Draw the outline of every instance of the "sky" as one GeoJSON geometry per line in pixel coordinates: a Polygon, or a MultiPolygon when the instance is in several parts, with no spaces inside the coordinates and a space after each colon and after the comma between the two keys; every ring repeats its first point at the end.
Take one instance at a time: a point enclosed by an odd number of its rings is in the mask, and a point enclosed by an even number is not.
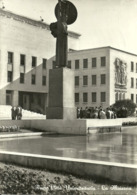
{"type": "MultiPolygon", "coordinates": [[[[95,47],[111,46],[126,51],[137,54],[137,0],[69,0],[74,4],[77,9],[78,13],[78,17],[76,21],[72,24],[68,26],[68,30],[70,30],[81,34],[80,41],[80,49],[97,48],[95,47]]],[[[19,14],[38,20],[40,20],[40,16],[45,20],[43,21],[49,24],[56,21],[54,13],[54,9],[58,1],[58,0],[0,0],[0,5],[2,8],[2,1],[4,2],[5,9],[13,12],[19,14]]]]}

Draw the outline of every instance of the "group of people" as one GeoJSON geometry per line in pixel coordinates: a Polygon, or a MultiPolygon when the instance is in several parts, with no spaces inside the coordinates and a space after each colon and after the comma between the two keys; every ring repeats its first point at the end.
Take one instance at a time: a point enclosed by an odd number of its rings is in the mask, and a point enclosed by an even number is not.
{"type": "Polygon", "coordinates": [[[12,106],[11,111],[11,116],[12,120],[21,120],[22,118],[22,107],[18,106],[12,106]]]}
{"type": "Polygon", "coordinates": [[[117,118],[117,115],[114,109],[114,108],[111,107],[111,106],[105,109],[104,110],[101,106],[99,107],[87,107],[84,109],[81,108],[77,108],[77,118],[91,118],[98,119],[96,118],[101,119],[113,119],[117,118]]]}

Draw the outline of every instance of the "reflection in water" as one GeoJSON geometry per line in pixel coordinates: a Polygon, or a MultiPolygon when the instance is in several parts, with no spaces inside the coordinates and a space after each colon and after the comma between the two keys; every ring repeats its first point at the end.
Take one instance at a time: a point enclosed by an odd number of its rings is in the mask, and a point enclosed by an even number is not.
{"type": "Polygon", "coordinates": [[[43,137],[37,136],[39,137],[25,138],[19,138],[0,140],[0,150],[20,152],[27,153],[39,154],[65,157],[85,159],[116,162],[132,164],[137,164],[137,135],[116,133],[109,133],[107,134],[91,134],[87,136],[49,136],[43,137]]]}

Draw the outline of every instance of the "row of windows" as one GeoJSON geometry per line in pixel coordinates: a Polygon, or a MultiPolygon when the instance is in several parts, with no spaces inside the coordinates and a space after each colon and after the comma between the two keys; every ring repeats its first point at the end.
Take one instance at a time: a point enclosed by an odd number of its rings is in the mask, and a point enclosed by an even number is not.
{"type": "MultiPolygon", "coordinates": [[[[118,93],[115,93],[115,99],[116,101],[125,99],[125,93],[120,92],[116,92],[118,93]]],[[[134,94],[131,94],[131,99],[134,103],[134,94]]],[[[137,93],[136,95],[136,104],[137,102],[137,93]]]]}
{"type": "MultiPolygon", "coordinates": [[[[119,100],[125,99],[125,93],[116,93],[115,95],[116,101],[119,100]]],[[[96,103],[97,101],[97,92],[92,92],[91,95],[91,101],[92,103],[96,103]]],[[[102,102],[106,102],[106,92],[101,92],[100,95],[100,101],[102,102]]],[[[87,103],[88,101],[88,93],[83,93],[83,103],[87,103]]],[[[80,94],[79,93],[75,93],[75,102],[78,103],[79,103],[80,99],[80,94]]],[[[134,97],[135,95],[133,94],[131,94],[131,99],[134,103],[134,97]]],[[[136,103],[137,103],[137,93],[136,95],[136,103]]]]}
{"type": "Polygon", "coordinates": [[[116,92],[118,93],[115,93],[115,101],[122,100],[126,99],[125,98],[125,93],[120,92],[116,92]]]}
{"type": "MultiPolygon", "coordinates": [[[[92,58],[91,61],[91,66],[92,68],[96,68],[97,66],[97,58],[92,58]]],[[[105,67],[106,65],[106,57],[101,57],[100,64],[101,67],[105,67]]],[[[83,69],[87,69],[89,65],[88,59],[86,58],[87,59],[83,59],[83,69]]],[[[77,59],[75,61],[75,67],[74,67],[76,70],[80,68],[80,61],[81,60],[77,59]]],[[[72,61],[70,59],[68,62],[68,68],[72,68],[71,65],[72,61]]],[[[52,67],[55,68],[56,64],[55,66],[55,61],[52,62],[52,67]]]]}
{"type": "MultiPolygon", "coordinates": [[[[96,103],[97,101],[97,92],[92,92],[91,95],[91,99],[92,103],[96,103]]],[[[100,95],[100,101],[102,102],[106,102],[106,92],[101,92],[100,95]]],[[[83,93],[83,103],[87,103],[88,101],[88,93],[83,93]]],[[[79,93],[75,93],[75,102],[78,103],[79,103],[80,95],[79,93]]]]}
{"type": "MultiPolygon", "coordinates": [[[[106,74],[101,74],[100,77],[100,84],[106,84],[106,74]]],[[[97,85],[97,75],[92,75],[91,78],[91,84],[93,85],[97,85]]],[[[88,76],[86,75],[84,76],[83,77],[83,85],[88,85],[88,76]]],[[[75,86],[79,86],[79,82],[80,78],[79,76],[75,76],[75,86]]]]}
{"type": "MultiPolygon", "coordinates": [[[[132,76],[131,81],[131,88],[134,88],[134,78],[132,76]]],[[[136,90],[137,88],[137,77],[136,79],[136,90]]]]}
{"type": "MultiPolygon", "coordinates": [[[[26,56],[24,54],[20,54],[20,66],[25,66],[26,64],[26,56]]],[[[11,52],[8,52],[8,64],[13,64],[13,58],[14,60],[13,55],[15,55],[11,52]]],[[[32,55],[32,59],[31,64],[33,68],[37,66],[37,57],[33,56],[32,55]]],[[[43,69],[46,69],[47,67],[47,59],[44,59],[43,57],[42,61],[42,65],[43,69]]]]}
{"type": "MultiPolygon", "coordinates": [[[[97,58],[92,58],[91,62],[91,66],[92,68],[96,68],[97,66],[97,58]]],[[[100,66],[102,67],[106,66],[106,57],[101,57],[101,62],[100,66]]],[[[88,68],[89,62],[88,64],[88,59],[83,59],[83,69],[84,69],[88,68]]],[[[80,67],[80,60],[76,59],[78,60],[75,60],[75,69],[79,69],[80,67]]],[[[68,66],[72,67],[71,66],[71,61],[69,61],[68,66]]]]}
{"type": "MultiPolygon", "coordinates": [[[[8,82],[12,82],[13,80],[13,75],[12,71],[8,71],[8,75],[7,80],[8,82]]],[[[24,73],[20,73],[20,83],[23,83],[21,84],[25,83],[25,74],[24,73]]],[[[31,84],[35,85],[36,83],[36,76],[37,75],[33,74],[31,76],[31,84]]],[[[44,85],[45,87],[46,83],[46,76],[42,76],[42,85],[44,85]]]]}
{"type": "MultiPolygon", "coordinates": [[[[134,62],[132,60],[131,65],[131,72],[134,72],[134,62]]],[[[137,62],[136,64],[136,70],[135,70],[137,74],[137,62]]]]}

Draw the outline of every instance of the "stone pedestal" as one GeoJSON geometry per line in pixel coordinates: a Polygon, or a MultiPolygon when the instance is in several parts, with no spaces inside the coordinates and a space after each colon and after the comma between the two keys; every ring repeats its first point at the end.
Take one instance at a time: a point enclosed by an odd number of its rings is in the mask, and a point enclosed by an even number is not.
{"type": "Polygon", "coordinates": [[[47,110],[47,119],[63,119],[67,120],[72,119],[76,119],[76,110],[74,102],[74,71],[70,69],[66,68],[57,68],[59,69],[55,69],[49,70],[49,100],[47,110]]]}

